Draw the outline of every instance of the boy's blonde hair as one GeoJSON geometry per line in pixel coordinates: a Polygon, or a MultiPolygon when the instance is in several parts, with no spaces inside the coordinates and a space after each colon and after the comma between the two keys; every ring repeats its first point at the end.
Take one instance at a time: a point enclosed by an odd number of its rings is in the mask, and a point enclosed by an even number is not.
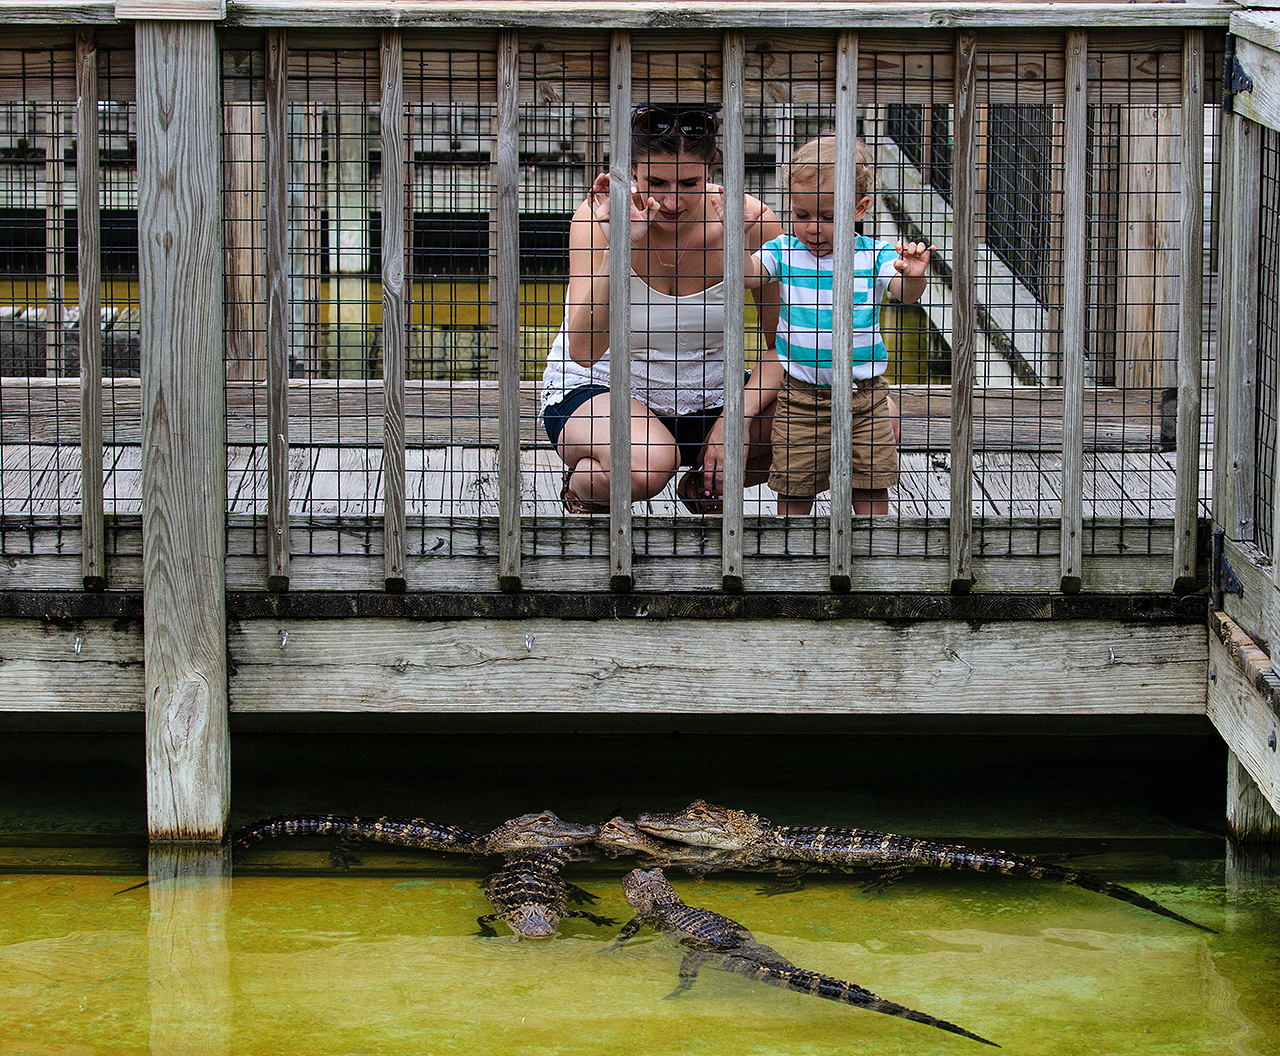
{"type": "MultiPolygon", "coordinates": [[[[797,183],[809,183],[833,180],[836,155],[836,141],[835,136],[827,135],[813,139],[794,151],[790,160],[783,168],[783,178],[788,188],[797,183]]],[[[874,195],[875,177],[871,153],[860,138],[856,143],[856,178],[855,185],[858,198],[874,195]]]]}

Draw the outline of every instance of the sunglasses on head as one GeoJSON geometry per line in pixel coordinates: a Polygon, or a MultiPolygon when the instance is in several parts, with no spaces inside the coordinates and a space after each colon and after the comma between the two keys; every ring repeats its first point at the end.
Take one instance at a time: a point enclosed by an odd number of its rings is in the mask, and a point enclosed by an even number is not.
{"type": "Polygon", "coordinates": [[[668,135],[678,130],[686,139],[697,139],[713,135],[717,130],[717,119],[715,110],[694,108],[667,109],[659,107],[639,107],[633,113],[632,130],[641,134],[655,137],[668,135]]]}

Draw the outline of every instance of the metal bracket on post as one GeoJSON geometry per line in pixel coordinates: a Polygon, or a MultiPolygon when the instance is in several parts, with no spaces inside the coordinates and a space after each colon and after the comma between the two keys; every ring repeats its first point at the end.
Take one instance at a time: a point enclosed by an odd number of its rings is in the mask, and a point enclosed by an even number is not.
{"type": "Polygon", "coordinates": [[[1231,592],[1240,597],[1245,596],[1243,583],[1231,567],[1225,556],[1225,533],[1223,528],[1216,528],[1213,535],[1211,583],[1212,604],[1215,611],[1223,611],[1224,592],[1231,592]]]}
{"type": "Polygon", "coordinates": [[[1239,92],[1252,92],[1254,87],[1253,80],[1244,69],[1235,50],[1236,35],[1228,33],[1226,37],[1224,63],[1224,82],[1223,105],[1224,112],[1232,113],[1234,96],[1239,92]]]}

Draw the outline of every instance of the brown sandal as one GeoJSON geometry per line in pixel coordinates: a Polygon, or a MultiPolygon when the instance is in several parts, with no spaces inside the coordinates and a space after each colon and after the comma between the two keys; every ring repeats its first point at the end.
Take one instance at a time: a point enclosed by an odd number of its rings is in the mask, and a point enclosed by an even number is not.
{"type": "Polygon", "coordinates": [[[562,488],[560,497],[564,510],[568,513],[576,515],[585,515],[608,514],[610,510],[609,504],[588,501],[580,498],[573,493],[570,488],[570,482],[573,470],[566,470],[563,475],[562,488]]]}
{"type": "Polygon", "coordinates": [[[703,494],[703,472],[699,469],[689,470],[678,482],[676,492],[682,504],[694,515],[718,515],[723,513],[723,498],[711,497],[703,494]]]}

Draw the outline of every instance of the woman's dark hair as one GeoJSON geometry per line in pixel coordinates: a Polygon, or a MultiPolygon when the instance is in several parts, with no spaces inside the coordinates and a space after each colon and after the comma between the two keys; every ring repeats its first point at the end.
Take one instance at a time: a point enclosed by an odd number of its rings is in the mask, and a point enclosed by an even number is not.
{"type": "Polygon", "coordinates": [[[633,161],[643,156],[657,155],[670,156],[685,154],[699,157],[709,165],[717,160],[719,153],[717,140],[720,124],[717,112],[719,104],[649,104],[637,107],[633,111],[631,125],[631,153],[633,161]]]}

